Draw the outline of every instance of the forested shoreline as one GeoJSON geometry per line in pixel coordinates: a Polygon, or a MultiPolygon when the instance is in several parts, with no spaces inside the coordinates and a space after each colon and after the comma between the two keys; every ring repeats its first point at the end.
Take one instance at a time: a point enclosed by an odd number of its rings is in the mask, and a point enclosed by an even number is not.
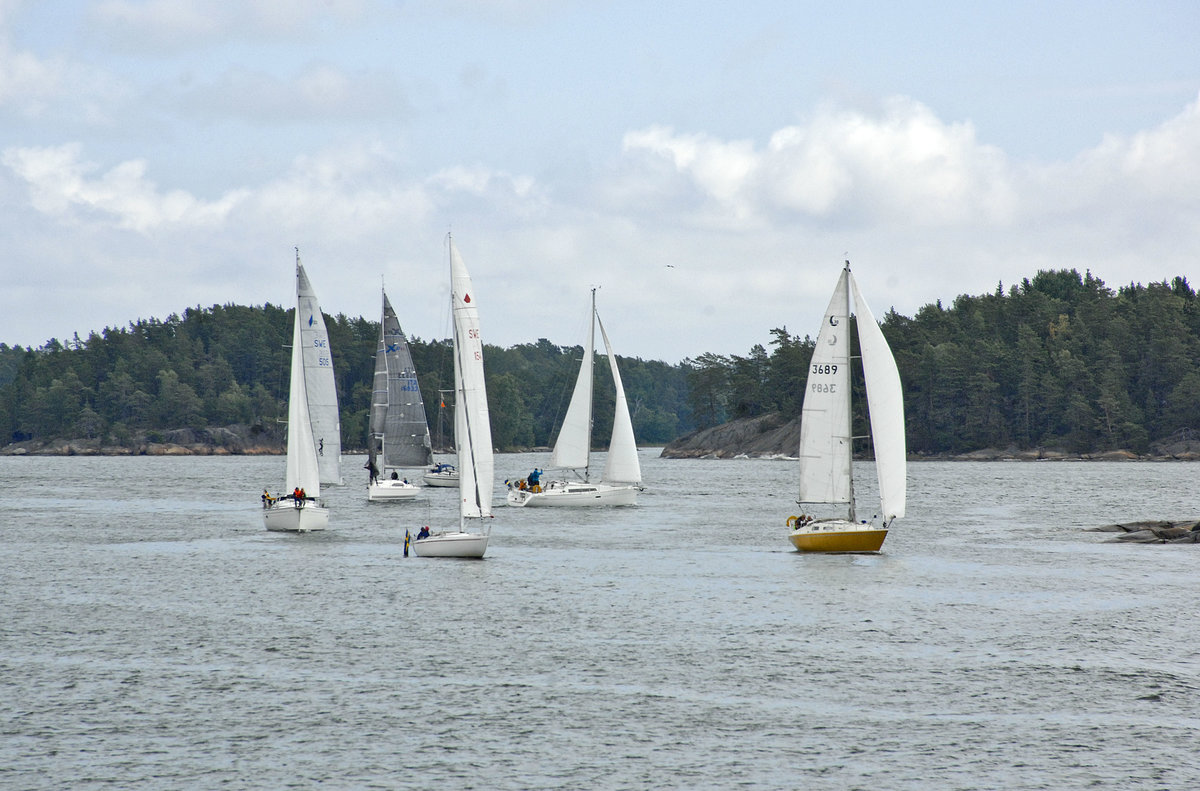
{"type": "MultiPolygon", "coordinates": [[[[1089,272],[1047,271],[992,293],[925,305],[911,318],[890,310],[880,324],[897,360],[904,388],[909,452],[915,455],[954,456],[989,448],[1023,452],[1046,448],[1073,454],[1126,450],[1143,455],[1156,443],[1200,429],[1200,305],[1186,278],[1111,288],[1089,272]]],[[[250,307],[233,305],[191,308],[164,320],[148,319],[63,342],[54,339],[37,349],[0,345],[0,445],[44,446],[70,439],[127,451],[185,435],[219,446],[230,435],[240,437],[233,453],[283,447],[280,421],[285,415],[291,309],[268,304],[250,307]],[[245,436],[261,439],[248,450],[245,436]]],[[[736,419],[776,415],[785,422],[799,415],[813,340],[782,327],[769,330],[770,342],[756,345],[744,356],[707,353],[673,364],[618,356],[639,445],[656,445],[736,419]]],[[[507,348],[484,347],[494,442],[500,451],[541,447],[553,441],[583,349],[540,340],[507,348]]],[[[326,315],[342,412],[343,446],[349,451],[364,448],[378,321],[326,315]]],[[[409,338],[436,445],[442,392],[453,389],[449,341],[409,338]]],[[[612,397],[607,366],[599,366],[594,436],[603,444],[612,424],[612,397]]],[[[855,433],[867,434],[864,401],[856,398],[855,433]]],[[[445,428],[442,446],[452,441],[445,428]]]]}
{"type": "MultiPolygon", "coordinates": [[[[53,340],[36,350],[0,345],[0,445],[16,443],[24,448],[73,443],[82,448],[108,448],[111,453],[163,445],[213,445],[244,453],[283,449],[293,310],[268,304],[257,308],[233,305],[191,308],[164,320],[148,319],[63,342],[53,340]]],[[[484,346],[493,440],[501,450],[534,447],[549,443],[577,374],[582,346],[558,346],[544,339],[507,348],[484,346]]],[[[339,395],[344,449],[351,452],[365,449],[379,322],[325,314],[339,395]]],[[[686,419],[687,367],[618,356],[635,427],[640,441],[661,445],[693,426],[686,419]]],[[[453,430],[449,412],[438,409],[444,400],[452,408],[453,364],[450,341],[409,339],[435,447],[450,448],[453,430]]],[[[612,421],[613,397],[608,366],[597,366],[596,436],[607,436],[612,421]]]]}

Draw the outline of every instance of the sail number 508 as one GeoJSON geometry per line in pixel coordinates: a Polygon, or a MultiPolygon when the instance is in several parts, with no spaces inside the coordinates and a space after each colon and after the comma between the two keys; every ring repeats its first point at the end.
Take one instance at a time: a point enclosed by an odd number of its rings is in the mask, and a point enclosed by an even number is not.
{"type": "Polygon", "coordinates": [[[838,369],[837,364],[812,364],[811,371],[814,374],[836,374],[838,369]]]}

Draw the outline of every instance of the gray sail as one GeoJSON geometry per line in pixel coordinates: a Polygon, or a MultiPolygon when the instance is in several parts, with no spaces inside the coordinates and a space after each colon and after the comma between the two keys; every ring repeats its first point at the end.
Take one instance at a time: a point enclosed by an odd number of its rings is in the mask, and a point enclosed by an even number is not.
{"type": "Polygon", "coordinates": [[[379,453],[384,468],[422,467],[432,462],[431,442],[424,406],[407,340],[386,295],[384,293],[380,340],[377,351],[370,424],[372,439],[371,449],[372,461],[379,453]]]}

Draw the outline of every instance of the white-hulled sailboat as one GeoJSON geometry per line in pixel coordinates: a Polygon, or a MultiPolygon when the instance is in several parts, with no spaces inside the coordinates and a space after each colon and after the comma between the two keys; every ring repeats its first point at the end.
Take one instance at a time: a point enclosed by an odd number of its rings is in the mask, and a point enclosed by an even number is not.
{"type": "Polygon", "coordinates": [[[288,494],[278,499],[269,499],[264,491],[264,520],[267,530],[303,532],[326,529],[329,521],[329,510],[319,501],[321,479],[319,470],[317,448],[310,416],[305,370],[302,326],[310,321],[311,314],[306,312],[305,290],[311,295],[311,286],[297,259],[297,306],[294,319],[290,372],[285,486],[288,494]]]}
{"type": "Polygon", "coordinates": [[[296,253],[298,285],[298,305],[302,318],[300,329],[303,368],[309,415],[318,461],[320,481],[327,484],[342,484],[340,418],[334,370],[328,334],[316,295],[301,264],[298,249],[296,253]]]}
{"type": "Polygon", "coordinates": [[[482,558],[486,552],[490,531],[494,474],[493,452],[483,362],[482,341],[475,293],[468,271],[448,235],[451,270],[451,294],[454,329],[453,339],[455,384],[455,440],[458,457],[460,509],[458,529],[435,533],[412,542],[413,552],[422,557],[482,558]],[[476,529],[471,529],[470,522],[476,522],[476,529]]]}
{"type": "Polygon", "coordinates": [[[615,355],[595,307],[595,289],[592,289],[588,338],[573,394],[551,455],[550,468],[582,472],[582,481],[558,479],[523,487],[521,481],[509,484],[507,499],[508,505],[517,507],[634,505],[642,488],[640,468],[632,423],[615,355]],[[594,331],[599,324],[615,387],[614,417],[606,463],[598,482],[590,482],[589,475],[593,394],[594,331]]]}
{"type": "Polygon", "coordinates": [[[407,340],[388,298],[384,292],[379,343],[377,348],[370,425],[370,442],[368,466],[374,475],[382,462],[382,477],[372,477],[368,484],[368,501],[383,502],[413,500],[421,490],[398,472],[403,468],[419,468],[432,463],[431,441],[424,406],[407,340]]]}
{"type": "Polygon", "coordinates": [[[808,374],[801,421],[799,504],[826,504],[847,506],[846,518],[816,518],[804,514],[787,518],[791,542],[799,551],[854,552],[878,552],[894,519],[904,516],[906,501],[906,452],[902,387],[894,358],[852,275],[847,260],[821,324],[808,374]],[[849,322],[852,314],[856,319],[879,487],[881,525],[856,518],[852,468],[852,451],[849,322]]]}

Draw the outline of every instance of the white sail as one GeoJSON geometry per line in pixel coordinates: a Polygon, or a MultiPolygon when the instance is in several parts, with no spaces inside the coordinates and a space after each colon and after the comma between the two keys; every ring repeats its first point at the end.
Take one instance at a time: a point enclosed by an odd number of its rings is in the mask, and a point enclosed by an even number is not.
{"type": "Polygon", "coordinates": [[[297,252],[298,311],[304,374],[309,413],[320,471],[320,482],[342,484],[340,424],[335,376],[327,331],[315,293],[300,262],[297,252]]]}
{"type": "Polygon", "coordinates": [[[601,479],[606,482],[641,483],[640,464],[638,458],[634,432],[622,381],[615,356],[602,322],[596,314],[615,386],[615,400],[612,432],[605,466],[601,479]]]}
{"type": "Polygon", "coordinates": [[[615,355],[595,307],[595,292],[593,288],[589,320],[588,339],[570,405],[556,441],[550,466],[561,469],[583,470],[583,482],[560,479],[539,482],[527,487],[523,481],[509,482],[506,500],[510,506],[521,507],[623,506],[634,505],[641,488],[641,474],[630,413],[615,355]],[[595,329],[599,323],[615,387],[613,426],[605,466],[598,482],[591,481],[589,468],[594,376],[593,372],[595,329]]]}
{"type": "Polygon", "coordinates": [[[301,312],[297,310],[294,320],[290,382],[289,387],[287,441],[285,484],[288,494],[300,487],[309,497],[318,497],[320,493],[320,480],[315,442],[310,422],[303,358],[301,323],[301,312]]]}
{"type": "Polygon", "coordinates": [[[872,435],[872,441],[876,463],[883,521],[886,525],[894,518],[904,516],[906,503],[906,448],[902,386],[894,359],[886,340],[851,274],[850,284],[855,304],[856,324],[858,331],[872,435]]]}
{"type": "Polygon", "coordinates": [[[460,479],[459,483],[461,520],[474,517],[487,517],[491,515],[494,474],[493,451],[484,373],[482,343],[476,299],[471,279],[457,250],[450,240],[452,307],[454,326],[456,408],[455,413],[455,431],[460,479]]]}
{"type": "Polygon", "coordinates": [[[594,294],[593,290],[593,307],[589,319],[588,337],[573,393],[551,455],[550,467],[562,469],[587,469],[589,465],[593,398],[594,320],[594,294]]]}
{"type": "Polygon", "coordinates": [[[809,368],[802,409],[801,438],[799,451],[800,467],[799,502],[808,503],[852,504],[853,493],[851,479],[852,444],[851,440],[850,411],[848,271],[844,270],[841,274],[822,322],[809,368]]]}

